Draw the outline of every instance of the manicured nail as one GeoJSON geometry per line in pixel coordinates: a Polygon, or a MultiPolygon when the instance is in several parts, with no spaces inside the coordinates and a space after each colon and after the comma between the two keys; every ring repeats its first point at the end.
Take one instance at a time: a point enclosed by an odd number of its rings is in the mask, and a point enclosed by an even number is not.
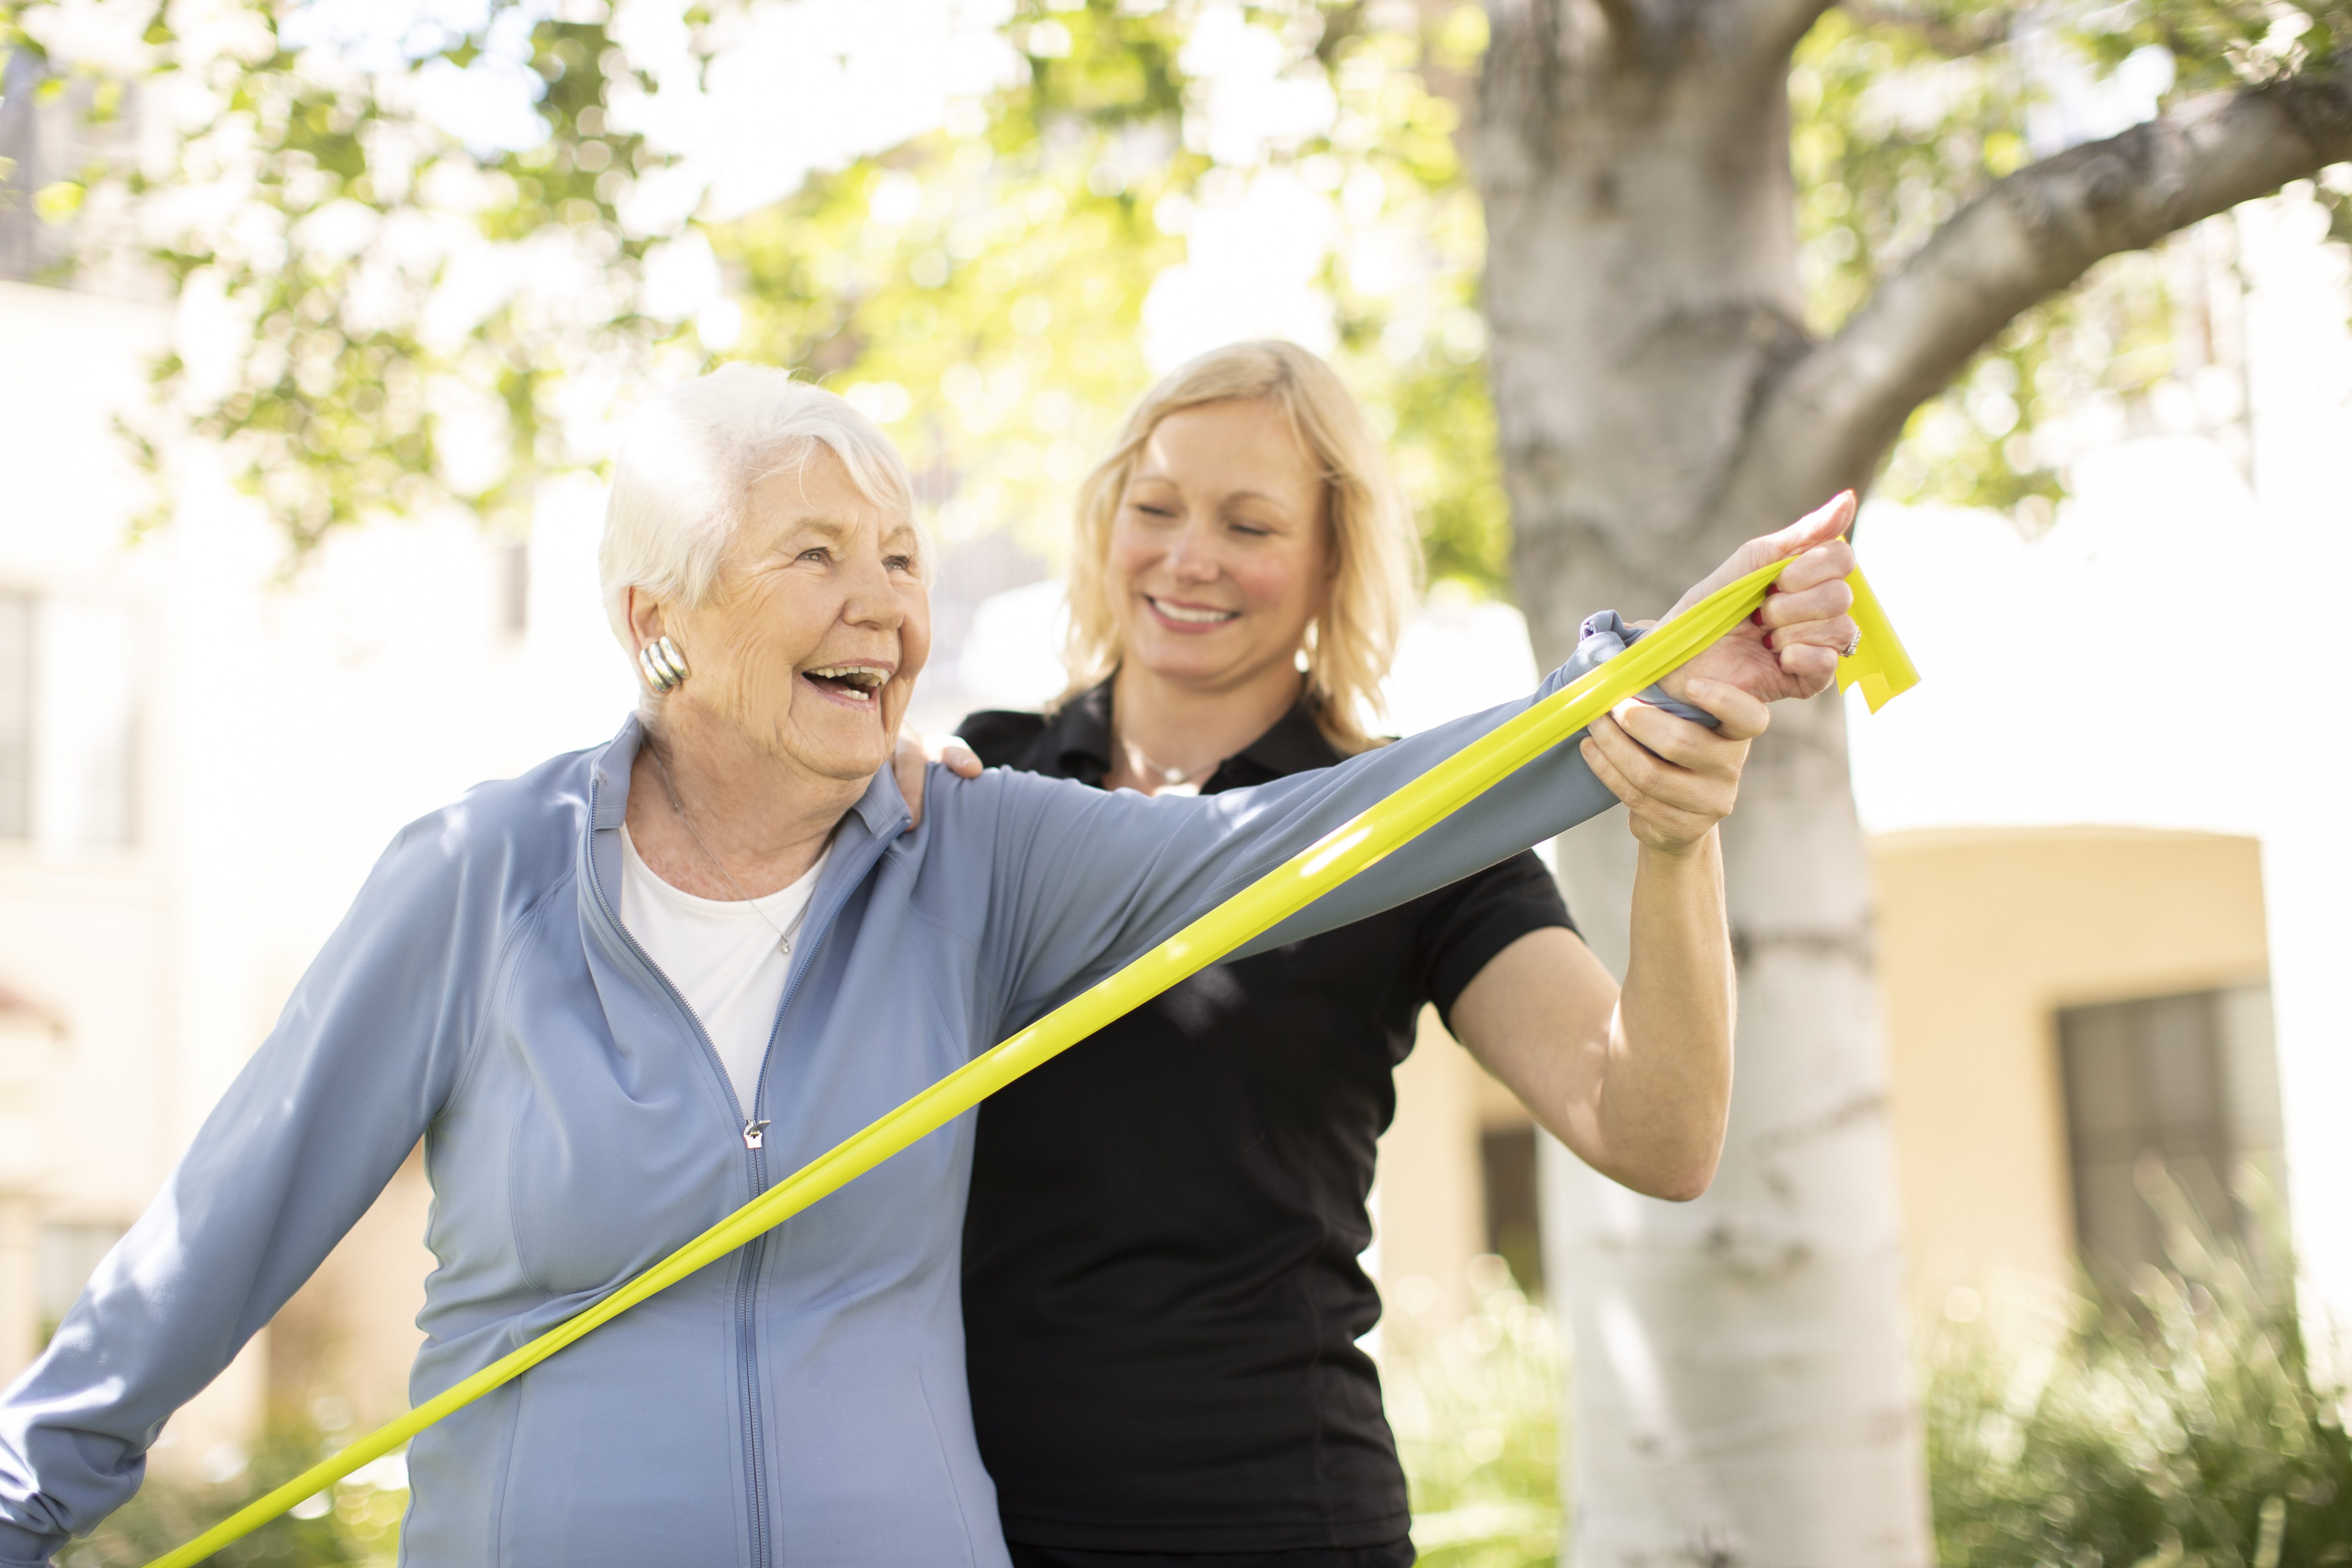
{"type": "Polygon", "coordinates": [[[1760,607],[1751,614],[1750,619],[1753,624],[1760,627],[1765,625],[1760,607]]]}
{"type": "Polygon", "coordinates": [[[1764,635],[1762,641],[1763,647],[1769,651],[1775,647],[1773,634],[1768,630],[1764,635]]]}

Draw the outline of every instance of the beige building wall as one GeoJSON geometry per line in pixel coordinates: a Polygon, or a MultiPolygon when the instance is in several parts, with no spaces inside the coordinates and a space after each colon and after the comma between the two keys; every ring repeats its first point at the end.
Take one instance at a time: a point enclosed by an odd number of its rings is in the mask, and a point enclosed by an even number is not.
{"type": "MultiPolygon", "coordinates": [[[[2074,1279],[2073,1200],[2055,1021],[2062,1007],[2261,984],[2267,952],[2258,843],[2248,837],[2098,827],[1944,830],[1882,836],[1871,847],[1878,886],[1880,971],[1889,1040],[1892,1107],[1911,1275],[1922,1306],[1939,1306],[1954,1285],[1991,1283],[2011,1269],[2067,1284],[2074,1279]]],[[[1380,1281],[1393,1309],[1427,1303],[1456,1315],[1466,1306],[1465,1270],[1487,1245],[1480,1133],[1527,1122],[1526,1111],[1427,1015],[1414,1053],[1399,1070],[1397,1119],[1381,1144],[1377,1205],[1380,1281]]]]}
{"type": "Polygon", "coordinates": [[[1395,1073],[1397,1114],[1380,1144],[1374,1214],[1378,1284],[1391,1310],[1436,1311],[1449,1321],[1468,1309],[1467,1266],[1484,1247],[1485,1215],[1479,1143],[1479,1098],[1486,1073],[1424,1008],[1414,1049],[1395,1073]]]}
{"type": "Polygon", "coordinates": [[[1487,1222],[1481,1139],[1488,1131],[1527,1127],[1532,1120],[1524,1107],[1445,1031],[1433,1008],[1423,1008],[1414,1051],[1396,1072],[1397,1112],[1381,1143],[1374,1209],[1378,1282],[1391,1310],[1433,1313],[1449,1322],[1469,1310],[1469,1264],[1487,1250],[1487,1222]]]}
{"type": "Polygon", "coordinates": [[[1922,1305],[1939,1303],[1954,1285],[1994,1282],[2008,1269],[2070,1283],[2074,1279],[2073,1204],[2054,1015],[2062,1007],[2262,983],[2267,954],[2258,843],[2252,838],[2114,827],[1941,830],[1883,836],[1871,846],[1878,886],[1880,970],[1891,1058],[1891,1099],[1911,1274],[1922,1305]]]}

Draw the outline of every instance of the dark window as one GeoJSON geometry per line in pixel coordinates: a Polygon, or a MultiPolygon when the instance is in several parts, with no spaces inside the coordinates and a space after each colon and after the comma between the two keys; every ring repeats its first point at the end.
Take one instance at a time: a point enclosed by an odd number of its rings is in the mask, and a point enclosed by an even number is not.
{"type": "Polygon", "coordinates": [[[2165,1223],[2157,1207],[2168,1188],[2179,1192],[2199,1222],[2214,1237],[2259,1251],[2265,1237],[2243,1200],[2246,1177],[2275,1177],[2279,1142],[2277,1101],[2266,988],[2252,987],[2144,999],[2063,1010],[2058,1016],[2078,1243],[2087,1267],[2116,1282],[2140,1265],[2166,1266],[2165,1223]]]}
{"type": "Polygon", "coordinates": [[[1533,1299],[1543,1289],[1543,1261],[1539,1220],[1536,1133],[1532,1125],[1487,1130],[1481,1134],[1481,1155],[1487,1250],[1504,1258],[1521,1291],[1533,1299]]]}
{"type": "Polygon", "coordinates": [[[29,595],[0,590],[0,839],[25,839],[31,836],[34,703],[34,601],[29,595]]]}

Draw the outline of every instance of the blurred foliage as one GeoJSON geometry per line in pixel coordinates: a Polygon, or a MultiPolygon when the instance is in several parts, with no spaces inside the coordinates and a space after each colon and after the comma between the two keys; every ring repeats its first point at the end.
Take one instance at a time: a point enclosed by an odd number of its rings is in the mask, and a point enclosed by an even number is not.
{"type": "MultiPolygon", "coordinates": [[[[2127,1294],[2015,1291],[1990,1300],[1965,1287],[1924,1336],[1926,1444],[1939,1568],[2331,1568],[2352,1562],[2352,1451],[2342,1391],[2313,1386],[2283,1260],[2266,1268],[2235,1243],[2217,1243],[2177,1189],[2157,1182],[2148,1194],[2166,1221],[2169,1268],[2141,1268],[2127,1294]]],[[[1431,1282],[1407,1281],[1392,1294],[1381,1331],[1384,1398],[1412,1485],[1415,1542],[1431,1568],[1525,1568],[1554,1563],[1563,1527],[1556,1480],[1566,1354],[1548,1317],[1510,1288],[1507,1268],[1491,1257],[1473,1266],[1470,1316],[1442,1329],[1431,1282]]]]}
{"type": "MultiPolygon", "coordinates": [[[[1016,66],[1003,83],[905,144],[814,173],[793,194],[745,216],[714,214],[687,160],[649,137],[649,106],[699,90],[749,24],[749,0],[682,0],[683,48],[656,59],[594,0],[545,12],[493,0],[469,27],[421,20],[394,40],[307,0],[225,0],[212,7],[153,9],[134,74],[174,91],[168,156],[43,194],[44,212],[64,224],[92,199],[131,200],[172,286],[230,324],[160,367],[156,416],[132,434],[159,469],[181,427],[220,438],[300,549],[362,516],[457,503],[518,531],[540,475],[599,463],[611,418],[641,390],[738,355],[791,366],[849,394],[901,441],[950,541],[1007,526],[1050,552],[1076,481],[1146,381],[1147,303],[1205,219],[1270,190],[1324,209],[1331,237],[1322,277],[1336,360],[1382,424],[1423,521],[1433,574],[1502,590],[1508,546],[1477,296],[1485,233],[1458,143],[1487,38],[1476,0],[1265,0],[1221,10],[1200,0],[1015,0],[1002,33],[1016,66]],[[1235,142],[1215,84],[1187,68],[1195,33],[1237,17],[1270,61],[1266,82],[1328,99],[1328,130],[1235,142]],[[468,148],[436,126],[426,101],[457,77],[529,96],[537,129],[520,149],[468,148]],[[725,301],[681,304],[663,276],[715,268],[725,301]]],[[[1963,202],[2053,148],[2117,127],[2065,124],[2059,99],[2147,105],[2291,75],[2344,47],[2352,0],[2074,0],[2029,7],[1943,0],[1864,0],[1828,11],[1798,48],[1790,80],[1801,268],[1812,330],[1832,331],[1963,202]]],[[[2202,245],[2190,269],[2164,253],[2114,258],[2073,292],[2021,315],[1953,385],[1914,415],[1882,486],[1895,499],[1993,505],[2045,521],[2073,452],[2166,408],[2225,426],[2236,415],[2206,355],[2174,352],[2210,326],[2195,294],[2228,259],[2202,245]]],[[[56,0],[0,0],[0,36],[36,52],[56,0]]],[[[2320,189],[2344,223],[2352,182],[2336,170],[2320,189]]]]}
{"type": "MultiPolygon", "coordinates": [[[[2160,1],[2026,8],[1923,0],[1894,7],[1852,5],[1827,13],[1799,47],[1790,78],[1801,255],[1811,327],[1830,332],[1964,203],[2043,153],[2121,126],[2069,124],[2057,100],[2062,88],[2125,121],[2188,94],[2273,80],[2327,55],[2352,6],[2160,1]]],[[[2133,428],[2192,426],[2240,444],[2243,389],[2215,371],[2210,287],[2232,268],[2225,219],[2153,250],[2108,258],[2074,289],[2021,314],[1949,387],[1914,413],[1879,488],[1893,500],[1999,507],[2032,530],[2046,525],[2074,451],[2133,428]]],[[[2342,237],[2352,237],[2351,179],[2319,184],[2342,237]]]]}
{"type": "Polygon", "coordinates": [[[2202,91],[2273,82],[2332,58],[2352,45],[2352,4],[2345,0],[2266,0],[2262,5],[2238,0],[2162,0],[2161,4],[2131,4],[2091,12],[2069,28],[2073,40],[2110,68],[2138,48],[2158,47],[2170,54],[2183,90],[2202,91]]]}
{"type": "Polygon", "coordinates": [[[2129,1297],[2007,1302],[1988,1314],[1972,1290],[1931,1338],[1926,1426],[1938,1558],[1944,1568],[2119,1568],[2137,1564],[2209,1568],[2323,1568],[2352,1562],[2352,1439],[2345,1433],[2343,1392],[2314,1389],[2289,1288],[2249,1263],[2242,1248],[2217,1244],[2176,1188],[2150,1193],[2166,1222],[2170,1269],[2140,1268],[2129,1297]]]}
{"type": "Polygon", "coordinates": [[[1129,16],[1105,7],[1031,18],[1026,82],[998,95],[966,122],[815,178],[778,205],[708,230],[745,315],[733,354],[806,369],[848,396],[897,438],[950,542],[992,526],[1009,526],[1043,552],[1059,547],[1069,495],[1147,376],[1138,331],[1144,298],[1159,271],[1182,257],[1181,241],[1161,230],[1154,208],[1186,190],[1206,164],[1176,140],[1184,88],[1172,62],[1178,40],[1167,16],[1129,16]]]}
{"type": "Polygon", "coordinates": [[[1097,2],[1084,6],[1027,5],[1009,30],[1028,50],[1029,82],[988,102],[982,125],[945,131],[814,180],[788,201],[710,232],[747,310],[741,350],[770,363],[811,366],[885,425],[908,455],[950,541],[1008,522],[1036,550],[1058,548],[1075,487],[1149,379],[1139,341],[1152,282],[1186,256],[1184,236],[1203,211],[1246,201],[1254,177],[1276,171],[1333,205],[1346,231],[1323,279],[1335,300],[1336,360],[1391,440],[1399,472],[1420,513],[1433,573],[1497,591],[1507,569],[1507,539],[1474,287],[1484,236],[1453,140],[1461,110],[1423,81],[1425,61],[1469,81],[1485,33],[1450,14],[1422,32],[1369,30],[1352,8],[1255,7],[1283,47],[1286,74],[1328,79],[1337,106],[1332,130],[1236,163],[1211,155],[1200,90],[1178,68],[1185,14],[1097,2]]]}
{"type": "MultiPolygon", "coordinates": [[[[1806,285],[1809,326],[1826,335],[1868,300],[1884,270],[1917,249],[1977,189],[2028,163],[2025,121],[2036,97],[2031,77],[2005,43],[2012,16],[2003,9],[1938,5],[1895,13],[1829,11],[1799,46],[1790,74],[1791,154],[1797,186],[1801,274],[1806,285]]],[[[2032,431],[2046,410],[2035,379],[2034,346],[2047,341],[2039,320],[2022,319],[1957,385],[1915,414],[1880,488],[1893,499],[2014,508],[2030,497],[2055,499],[2058,476],[2008,437],[2032,431]]]]}
{"type": "Polygon", "coordinates": [[[1381,426],[1400,482],[1417,507],[1431,579],[1455,579],[1489,592],[1507,592],[1510,539],[1496,423],[1485,371],[1486,329],[1477,286],[1486,254],[1483,210],[1461,162],[1458,130],[1488,42],[1484,11],[1474,4],[1423,8],[1417,31],[1340,31],[1322,48],[1339,108],[1332,135],[1304,150],[1300,171],[1309,184],[1331,188],[1352,231],[1323,279],[1335,304],[1336,359],[1381,426]]]}
{"type": "MultiPolygon", "coordinates": [[[[227,1479],[208,1485],[151,1476],[131,1502],[108,1519],[92,1536],[66,1547],[56,1558],[58,1568],[136,1568],[201,1533],[341,1445],[305,1423],[276,1426],[227,1479]]],[[[330,1494],[310,1500],[205,1560],[217,1568],[389,1568],[397,1561],[399,1528],[408,1498],[404,1468],[380,1460],[334,1486],[330,1494]]]]}
{"type": "MultiPolygon", "coordinates": [[[[196,46],[154,15],[145,69],[186,95],[169,165],[114,172],[149,215],[150,247],[181,295],[226,308],[220,352],[160,364],[158,416],[132,435],[159,470],[181,426],[222,440],[299,550],[363,516],[458,503],[515,531],[540,475],[601,461],[601,434],[633,392],[736,355],[793,367],[842,390],[901,441],[949,539],[1010,525],[1034,549],[1058,546],[1075,485],[1149,378],[1140,344],[1145,299],[1198,212],[1239,201],[1269,168],[1297,175],[1351,228],[1381,228],[1423,297],[1407,304],[1333,262],[1339,359],[1397,442],[1400,468],[1426,520],[1436,572],[1498,588],[1507,553],[1474,288],[1483,239],[1453,142],[1460,108],[1423,85],[1424,63],[1459,91],[1474,78],[1484,26],[1470,4],[1400,31],[1365,26],[1360,5],[1256,5],[1245,14],[1277,41],[1285,77],[1328,83],[1341,108],[1329,134],[1257,150],[1238,163],[1211,156],[1203,91],[1177,60],[1196,8],[1090,0],[1021,0],[1003,34],[1021,52],[1019,79],[908,143],[814,175],[782,201],[740,218],[702,214],[680,163],[642,134],[647,102],[675,87],[604,21],[536,20],[503,3],[463,33],[420,24],[388,57],[381,39],[329,37],[301,0],[232,0],[196,46]],[[425,83],[520,61],[545,138],[518,151],[467,149],[419,110],[425,83]],[[688,317],[663,301],[661,268],[700,251],[721,268],[730,306],[688,317]]],[[[707,71],[743,12],[695,8],[690,55],[707,71]]]]}
{"type": "Polygon", "coordinates": [[[1411,1484],[1412,1538],[1424,1568],[1549,1568],[1557,1562],[1564,1522],[1559,1491],[1559,1399],[1567,1369],[1564,1351],[1549,1316],[1513,1287],[1508,1268],[1499,1257],[1475,1259],[1468,1279],[1471,1311],[1458,1325],[1436,1327],[1436,1290],[1430,1280],[1415,1281],[1397,1292],[1383,1322],[1381,1363],[1385,1405],[1411,1484]]]}
{"type": "MultiPolygon", "coordinates": [[[[236,454],[240,479],[265,499],[299,549],[373,510],[415,512],[451,500],[477,509],[493,526],[517,531],[535,476],[595,459],[559,405],[640,374],[674,329],[642,309],[643,268],[663,228],[625,219],[622,200],[672,161],[608,118],[607,103],[653,85],[619,53],[603,23],[538,19],[500,7],[479,35],[450,35],[422,24],[398,72],[366,69],[331,37],[290,38],[296,25],[319,26],[316,11],[293,3],[248,5],[207,19],[206,46],[187,51],[161,10],[145,35],[158,77],[171,77],[185,131],[168,166],[125,172],[150,220],[146,247],[181,295],[220,303],[233,328],[208,363],[163,359],[156,376],[167,407],[236,454]],[[519,59],[548,138],[520,151],[478,153],[431,130],[415,109],[420,71],[472,65],[488,47],[519,59]]],[[[168,418],[136,434],[151,464],[173,429],[168,418]]]]}

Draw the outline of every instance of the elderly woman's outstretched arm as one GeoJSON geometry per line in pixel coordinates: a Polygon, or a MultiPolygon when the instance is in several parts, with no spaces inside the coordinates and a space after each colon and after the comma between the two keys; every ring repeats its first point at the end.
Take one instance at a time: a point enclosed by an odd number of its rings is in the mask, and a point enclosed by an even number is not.
{"type": "MultiPolygon", "coordinates": [[[[995,858],[980,973],[1002,984],[997,1016],[1005,1028],[1018,1026],[1159,942],[1473,741],[1559,689],[1626,646],[1611,616],[1528,698],[1449,723],[1324,769],[1205,797],[1109,792],[1012,770],[992,770],[968,782],[935,764],[928,782],[932,811],[925,829],[955,841],[991,843],[995,858]]],[[[1237,952],[1237,957],[1345,925],[1474,873],[1618,804],[1570,740],[1521,768],[1463,809],[1237,952]]]]}
{"type": "Polygon", "coordinates": [[[499,884],[513,882],[508,865],[456,852],[449,829],[461,806],[413,825],[396,837],[288,1003],[277,1026],[212,1111],[153,1204],[101,1265],[41,1356],[0,1400],[0,1566],[44,1563],[69,1534],[87,1532],[139,1489],[149,1448],[172,1413],[209,1384],[305,1281],[372,1204],[418,1142],[457,1080],[484,1002],[477,969],[464,960],[516,913],[499,884]]]}
{"type": "MultiPolygon", "coordinates": [[[[981,950],[982,954],[983,1024],[1016,1026],[1144,952],[1442,761],[1622,651],[1641,632],[1610,613],[1589,619],[1576,652],[1529,696],[1320,770],[1206,797],[1103,791],[1024,773],[981,773],[968,752],[923,767],[908,752],[899,765],[919,816],[926,796],[951,821],[954,842],[992,844],[996,859],[981,950]]],[[[1745,704],[1738,751],[1766,722],[1761,704],[1826,690],[1853,628],[1844,578],[1853,569],[1852,549],[1841,537],[1853,518],[1853,497],[1848,493],[1779,532],[1750,541],[1675,605],[1678,613],[1716,587],[1770,562],[1794,555],[1766,611],[1695,656],[1641,700],[1708,725],[1714,717],[1686,702],[1694,679],[1745,704]]],[[[1358,921],[1465,878],[1645,792],[1613,764],[1609,783],[1595,775],[1574,738],[1509,774],[1468,805],[1230,955],[1243,958],[1358,921]]]]}

